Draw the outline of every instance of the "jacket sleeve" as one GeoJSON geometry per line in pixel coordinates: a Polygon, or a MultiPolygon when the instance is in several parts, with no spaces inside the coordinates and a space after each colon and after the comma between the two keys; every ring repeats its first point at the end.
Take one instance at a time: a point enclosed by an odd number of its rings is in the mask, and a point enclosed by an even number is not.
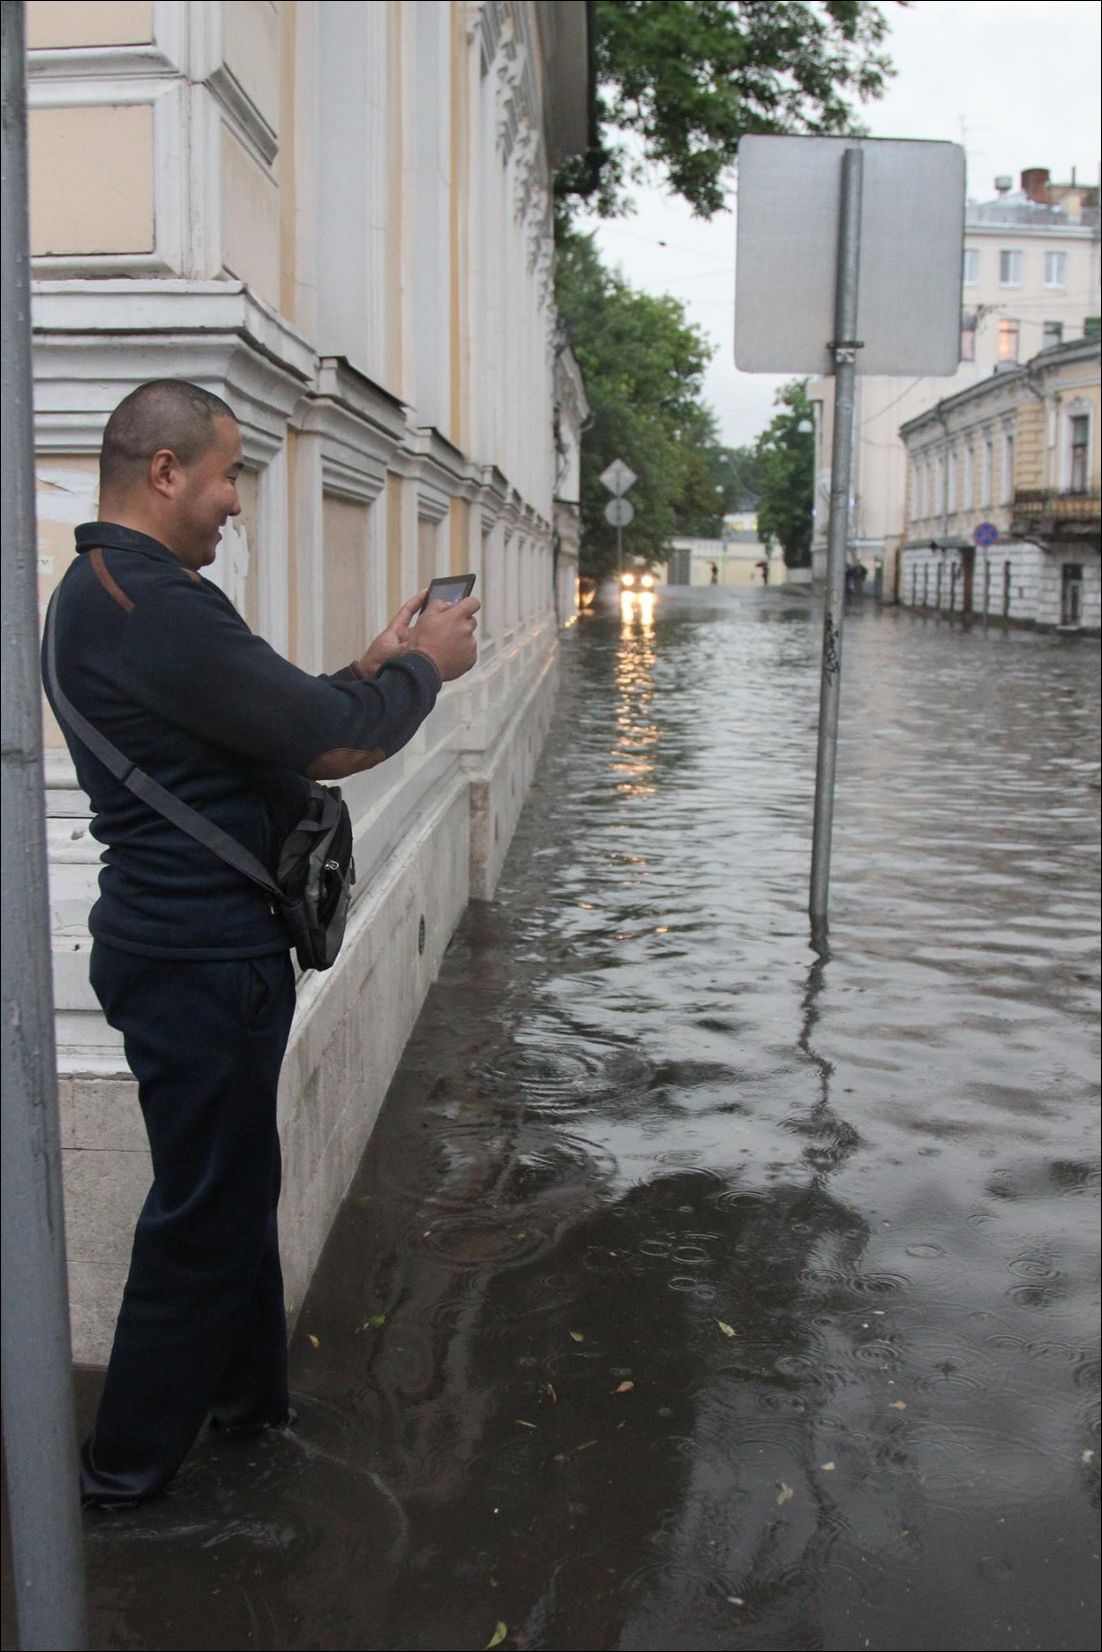
{"type": "Polygon", "coordinates": [[[433,708],[442,680],[429,657],[412,651],[385,665],[372,680],[359,680],[352,674],[318,678],[297,668],[252,631],[220,593],[203,583],[173,578],[144,595],[126,618],[123,666],[127,688],[137,703],[197,738],[219,746],[255,764],[289,769],[314,779],[336,779],[374,766],[404,747],[433,708]]]}

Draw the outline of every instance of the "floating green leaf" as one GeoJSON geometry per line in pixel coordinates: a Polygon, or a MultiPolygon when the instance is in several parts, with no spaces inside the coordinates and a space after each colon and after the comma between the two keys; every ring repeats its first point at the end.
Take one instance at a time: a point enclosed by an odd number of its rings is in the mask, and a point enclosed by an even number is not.
{"type": "Polygon", "coordinates": [[[502,1644],[508,1632],[507,1625],[505,1622],[498,1620],[493,1634],[486,1646],[485,1652],[489,1652],[502,1644]]]}

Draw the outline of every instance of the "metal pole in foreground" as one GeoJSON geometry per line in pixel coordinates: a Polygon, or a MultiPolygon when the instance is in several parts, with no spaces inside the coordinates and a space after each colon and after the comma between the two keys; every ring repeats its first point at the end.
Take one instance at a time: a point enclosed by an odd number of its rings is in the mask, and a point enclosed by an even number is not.
{"type": "Polygon", "coordinates": [[[2,636],[4,675],[2,762],[3,961],[2,976],[3,1249],[5,1281],[2,1336],[4,1436],[19,1645],[24,1649],[79,1649],[87,1644],[66,1274],[49,934],[38,641],[24,61],[24,7],[4,2],[2,12],[2,281],[5,299],[0,316],[0,376],[3,402],[2,459],[6,507],[2,517],[2,636]]]}
{"type": "Polygon", "coordinates": [[[842,639],[856,379],[856,354],[862,343],[856,339],[859,269],[863,154],[859,147],[845,149],[842,161],[842,188],[835,311],[835,335],[830,347],[834,361],[835,390],[826,592],[824,596],[822,663],[810,900],[809,910],[814,928],[823,928],[827,920],[836,759],[842,639]]]}

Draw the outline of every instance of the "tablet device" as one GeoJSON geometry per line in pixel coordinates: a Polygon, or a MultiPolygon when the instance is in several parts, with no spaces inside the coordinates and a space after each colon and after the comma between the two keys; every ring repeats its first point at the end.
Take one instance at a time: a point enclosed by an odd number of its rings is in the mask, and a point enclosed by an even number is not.
{"type": "Polygon", "coordinates": [[[471,594],[476,578],[474,573],[438,577],[432,580],[428,589],[425,600],[418,612],[423,612],[430,602],[439,601],[450,605],[463,599],[471,594]]]}

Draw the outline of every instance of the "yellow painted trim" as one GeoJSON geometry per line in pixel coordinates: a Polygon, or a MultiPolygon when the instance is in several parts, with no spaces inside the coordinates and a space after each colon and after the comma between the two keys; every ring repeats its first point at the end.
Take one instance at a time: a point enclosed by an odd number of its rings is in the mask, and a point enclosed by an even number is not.
{"type": "Polygon", "coordinates": [[[295,62],[297,0],[284,0],[280,10],[280,141],[277,176],[280,194],[280,227],[279,242],[280,264],[280,310],[285,317],[294,322],[296,303],[296,234],[297,202],[295,138],[296,126],[296,85],[295,62]]]}
{"type": "Polygon", "coordinates": [[[465,499],[453,496],[449,513],[450,519],[450,573],[469,573],[469,502],[465,499]]]}
{"type": "Polygon", "coordinates": [[[404,395],[403,374],[404,301],[403,288],[404,215],[403,190],[405,159],[403,144],[404,92],[402,53],[403,20],[401,0],[391,0],[387,21],[387,72],[388,94],[386,242],[386,383],[404,395]]]}
{"type": "Polygon", "coordinates": [[[462,308],[461,226],[467,198],[466,182],[466,46],[464,22],[465,7],[453,4],[450,9],[450,55],[451,63],[450,136],[451,170],[450,213],[450,433],[452,441],[462,450],[464,446],[462,395],[464,378],[463,367],[462,308]]]}
{"type": "Polygon", "coordinates": [[[288,531],[287,536],[287,570],[288,634],[291,660],[297,664],[301,658],[301,640],[299,632],[299,599],[298,576],[299,538],[298,502],[298,445],[299,433],[289,425],[285,433],[287,493],[286,503],[288,531]]]}
{"type": "Polygon", "coordinates": [[[386,544],[387,566],[387,608],[388,616],[396,612],[402,601],[401,584],[402,506],[403,479],[392,473],[388,473],[386,479],[386,544]]]}

